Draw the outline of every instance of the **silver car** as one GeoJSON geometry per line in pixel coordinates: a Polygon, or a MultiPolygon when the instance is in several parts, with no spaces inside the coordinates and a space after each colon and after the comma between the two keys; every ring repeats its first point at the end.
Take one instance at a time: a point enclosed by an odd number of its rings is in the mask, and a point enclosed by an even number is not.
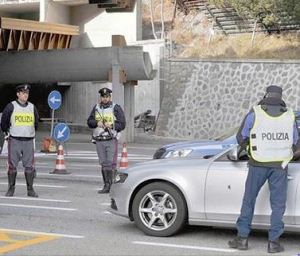
{"type": "Polygon", "coordinates": [[[153,156],[153,159],[176,158],[183,158],[188,157],[195,158],[193,157],[209,158],[221,152],[226,148],[233,144],[237,144],[236,136],[237,130],[238,132],[238,127],[233,127],[235,128],[227,129],[225,133],[218,137],[213,140],[195,140],[178,142],[170,144],[165,145],[156,150],[153,156]]]}
{"type": "MultiPolygon", "coordinates": [[[[170,236],[175,234],[187,224],[225,227],[234,226],[240,212],[244,190],[244,186],[248,170],[246,157],[242,160],[237,158],[237,146],[232,146],[211,158],[207,159],[184,158],[157,160],[141,163],[122,171],[118,172],[110,193],[112,213],[126,217],[135,222],[136,226],[149,236],[170,236]]],[[[300,162],[292,162],[289,166],[289,180],[287,205],[284,220],[286,230],[300,232],[300,162]]],[[[253,224],[253,228],[268,229],[271,211],[269,201],[269,190],[266,182],[261,190],[257,199],[253,224]]]]}

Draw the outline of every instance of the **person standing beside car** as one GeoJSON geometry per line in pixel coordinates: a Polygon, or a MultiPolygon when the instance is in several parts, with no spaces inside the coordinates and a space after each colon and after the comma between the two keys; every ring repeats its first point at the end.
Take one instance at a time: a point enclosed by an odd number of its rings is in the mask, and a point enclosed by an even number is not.
{"type": "Polygon", "coordinates": [[[108,88],[103,88],[99,90],[100,98],[99,103],[94,106],[88,118],[87,123],[89,128],[93,129],[92,140],[95,142],[100,165],[103,179],[104,183],[104,187],[97,192],[101,194],[105,193],[109,193],[111,184],[112,184],[114,173],[116,167],[117,157],[118,138],[120,132],[125,129],[126,123],[124,112],[120,106],[111,101],[111,95],[112,91],[108,88]]]}
{"type": "Polygon", "coordinates": [[[268,179],[270,194],[270,202],[272,211],[270,219],[271,225],[268,234],[268,253],[275,253],[283,251],[284,247],[280,244],[279,239],[284,230],[283,216],[286,208],[288,164],[293,157],[294,153],[299,147],[299,140],[298,131],[293,111],[287,107],[282,99],[282,88],[275,85],[271,85],[266,88],[266,95],[246,116],[237,134],[237,140],[242,150],[247,148],[249,156],[249,168],[240,215],[237,221],[237,237],[228,242],[229,247],[244,250],[248,250],[248,237],[251,230],[251,225],[253,217],[256,198],[261,188],[268,179]]]}
{"type": "Polygon", "coordinates": [[[4,108],[1,119],[1,129],[5,134],[8,141],[8,190],[4,196],[11,197],[14,195],[17,172],[17,167],[20,160],[22,160],[27,186],[27,195],[30,197],[38,197],[38,195],[33,188],[33,181],[35,177],[34,158],[34,146],[35,130],[37,129],[39,117],[36,107],[31,103],[28,100],[30,89],[30,85],[26,84],[21,84],[16,87],[17,100],[11,102],[4,108]]]}

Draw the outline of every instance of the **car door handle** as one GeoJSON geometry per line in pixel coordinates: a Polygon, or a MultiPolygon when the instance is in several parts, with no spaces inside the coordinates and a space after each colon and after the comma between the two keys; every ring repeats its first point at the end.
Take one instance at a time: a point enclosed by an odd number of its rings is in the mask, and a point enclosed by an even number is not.
{"type": "Polygon", "coordinates": [[[293,180],[294,179],[293,176],[289,175],[287,177],[288,180],[293,180]]]}

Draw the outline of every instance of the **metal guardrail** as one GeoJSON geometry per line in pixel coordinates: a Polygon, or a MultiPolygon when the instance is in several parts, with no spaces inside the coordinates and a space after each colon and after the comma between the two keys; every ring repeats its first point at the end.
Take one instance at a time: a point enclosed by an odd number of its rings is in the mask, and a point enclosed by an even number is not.
{"type": "Polygon", "coordinates": [[[205,5],[205,7],[208,12],[213,19],[214,21],[221,30],[225,36],[226,34],[227,36],[227,34],[222,25],[220,21],[219,23],[218,17],[216,17],[210,9],[208,5],[205,5]]]}

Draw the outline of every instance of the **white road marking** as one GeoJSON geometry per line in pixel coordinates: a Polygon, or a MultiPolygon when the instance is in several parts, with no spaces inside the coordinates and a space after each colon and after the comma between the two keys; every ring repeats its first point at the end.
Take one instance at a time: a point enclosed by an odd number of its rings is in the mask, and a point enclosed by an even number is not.
{"type": "Polygon", "coordinates": [[[231,249],[226,249],[211,247],[192,246],[184,245],[169,244],[163,243],[156,243],[140,241],[134,241],[131,243],[135,244],[144,245],[155,246],[170,247],[184,249],[201,250],[209,251],[224,252],[229,253],[236,252],[239,250],[231,249]]]}
{"type": "Polygon", "coordinates": [[[110,203],[101,203],[101,205],[106,206],[110,206],[110,203]]]}
{"type": "MultiPolygon", "coordinates": [[[[98,175],[85,175],[73,174],[69,174],[65,177],[82,177],[91,178],[95,179],[95,178],[99,179],[101,178],[102,180],[102,177],[98,175]]],[[[38,176],[55,176],[60,177],[63,175],[59,174],[55,174],[43,173],[38,173],[38,176]]]]}
{"type": "MultiPolygon", "coordinates": [[[[92,151],[73,151],[66,153],[65,151],[64,155],[65,157],[68,156],[94,156],[98,157],[98,156],[95,150],[93,153],[92,151]]],[[[127,152],[129,157],[143,157],[147,158],[151,156],[148,155],[142,154],[136,154],[128,152],[127,152]]],[[[54,158],[58,155],[54,154],[50,154],[52,155],[46,154],[35,154],[35,156],[40,157],[47,157],[54,158]]],[[[120,154],[119,152],[118,157],[121,157],[121,153],[120,154]]]]}
{"type": "MultiPolygon", "coordinates": [[[[98,160],[98,157],[96,156],[85,156],[79,155],[77,156],[65,156],[64,158],[68,160],[69,159],[76,159],[80,160],[78,159],[94,160],[98,160]]],[[[129,154],[128,159],[129,160],[133,161],[136,160],[150,160],[153,158],[150,156],[130,156],[129,154]]],[[[122,157],[118,157],[118,160],[122,159],[120,158],[122,157]]]]}
{"type": "Polygon", "coordinates": [[[71,235],[56,233],[50,233],[42,232],[32,231],[18,230],[10,229],[6,229],[0,228],[0,231],[8,232],[12,232],[28,234],[46,235],[53,236],[58,236],[68,238],[76,238],[80,239],[85,237],[83,236],[75,235],[71,235]]]}
{"type": "Polygon", "coordinates": [[[83,156],[77,155],[79,156],[65,156],[66,161],[67,160],[71,160],[75,159],[74,160],[78,159],[79,161],[79,159],[90,160],[98,160],[98,157],[96,156],[83,156]]]}
{"type": "Polygon", "coordinates": [[[141,147],[135,146],[130,146],[126,148],[128,149],[128,151],[132,149],[136,149],[151,150],[156,150],[159,148],[157,147],[151,147],[139,146],[141,147]]]}
{"type": "MultiPolygon", "coordinates": [[[[64,156],[64,159],[68,161],[69,160],[82,160],[80,159],[87,160],[98,160],[98,156],[94,156],[86,155],[87,156],[80,154],[82,155],[70,155],[64,156]]],[[[151,160],[154,158],[151,156],[146,156],[138,155],[136,156],[128,155],[128,160],[135,161],[142,161],[151,160]]],[[[55,162],[56,158],[53,158],[53,164],[55,167],[55,162]]],[[[2,164],[0,165],[2,166],[6,166],[6,162],[2,164]]],[[[118,160],[122,159],[121,158],[121,156],[118,156],[118,160]]],[[[48,157],[42,157],[45,159],[48,157]]],[[[38,158],[36,159],[40,159],[42,158],[38,158]]],[[[50,159],[49,157],[48,160],[50,159]]],[[[37,167],[37,164],[36,165],[37,167]]]]}
{"type": "Polygon", "coordinates": [[[112,214],[112,213],[108,211],[104,211],[101,213],[106,214],[112,214]]]}
{"type": "Polygon", "coordinates": [[[43,209],[53,210],[70,211],[77,211],[77,209],[71,208],[67,208],[51,207],[44,206],[30,205],[13,204],[8,204],[0,203],[0,206],[16,207],[25,208],[43,209]]]}
{"type": "MultiPolygon", "coordinates": [[[[96,167],[94,168],[99,169],[99,164],[100,163],[96,162],[93,164],[75,163],[66,163],[65,161],[66,168],[67,170],[69,166],[71,168],[74,169],[82,170],[84,168],[86,169],[88,167],[96,167]]],[[[47,163],[44,164],[40,163],[35,165],[36,168],[41,168],[48,169],[49,171],[49,172],[54,170],[55,168],[55,163],[53,163],[53,166],[49,167],[49,164],[47,163]]],[[[38,171],[37,176],[39,173],[38,171]]],[[[100,173],[100,170],[99,171],[100,173]]]]}
{"type": "MultiPolygon", "coordinates": [[[[34,187],[41,187],[56,188],[65,188],[68,186],[53,185],[36,184],[35,185],[34,183],[34,187]]],[[[28,186],[24,183],[18,183],[15,185],[20,186],[28,186]]],[[[0,185],[7,185],[7,183],[0,183],[0,185]]]]}
{"type": "Polygon", "coordinates": [[[51,199],[35,198],[19,197],[12,197],[0,196],[0,199],[18,200],[28,200],[39,201],[54,202],[68,203],[72,201],[69,200],[61,200],[51,199]]]}

